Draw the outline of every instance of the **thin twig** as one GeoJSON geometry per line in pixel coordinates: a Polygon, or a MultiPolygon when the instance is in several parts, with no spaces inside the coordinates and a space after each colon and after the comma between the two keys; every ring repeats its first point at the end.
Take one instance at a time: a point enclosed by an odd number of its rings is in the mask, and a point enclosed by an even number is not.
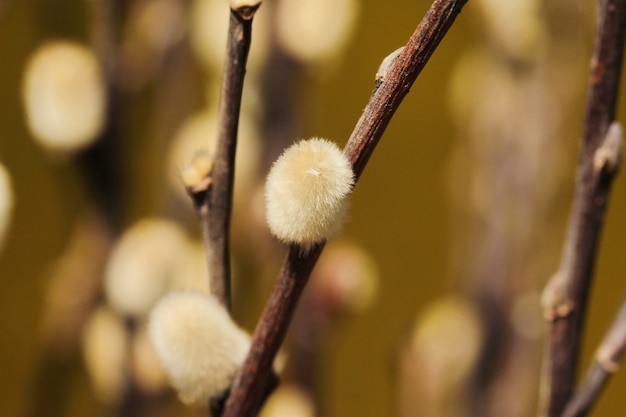
{"type": "Polygon", "coordinates": [[[613,373],[617,372],[619,365],[626,350],[626,299],[624,299],[621,307],[617,314],[615,319],[596,353],[595,359],[584,381],[579,389],[569,402],[562,417],[582,417],[587,415],[587,413],[599,397],[605,385],[613,373]]]}
{"type": "Polygon", "coordinates": [[[560,416],[571,395],[575,382],[582,330],[598,242],[611,183],[618,167],[609,162],[602,163],[600,154],[616,152],[615,145],[607,131],[614,118],[626,28],[626,0],[599,0],[600,7],[588,91],[574,202],[567,235],[559,268],[544,290],[543,301],[546,317],[551,323],[548,339],[548,353],[544,388],[548,389],[547,413],[549,417],[560,416]]]}
{"type": "Polygon", "coordinates": [[[230,268],[230,222],[234,179],[235,157],[240,109],[248,54],[251,42],[252,22],[254,15],[260,4],[260,0],[254,6],[246,5],[231,8],[230,14],[226,58],[220,103],[217,138],[217,147],[209,181],[204,182],[205,188],[188,189],[200,220],[203,238],[210,274],[210,291],[227,309],[231,309],[230,268]]]}
{"type": "MultiPolygon", "coordinates": [[[[384,61],[377,75],[376,87],[344,150],[352,164],[357,181],[395,111],[434,51],[447,32],[467,0],[436,0],[401,52],[395,52],[396,56],[384,61]]],[[[304,254],[299,246],[291,246],[282,268],[277,284],[254,333],[251,350],[232,387],[231,394],[226,403],[223,417],[248,417],[254,414],[259,406],[266,381],[274,359],[284,339],[300,295],[323,248],[323,242],[304,254]]]]}
{"type": "Polygon", "coordinates": [[[352,163],[356,179],[359,178],[365,166],[393,115],[408,92],[419,74],[467,1],[468,0],[435,0],[402,51],[395,51],[388,61],[384,61],[378,71],[376,82],[377,86],[373,93],[344,150],[352,163]],[[397,58],[392,56],[397,53],[397,58]]]}

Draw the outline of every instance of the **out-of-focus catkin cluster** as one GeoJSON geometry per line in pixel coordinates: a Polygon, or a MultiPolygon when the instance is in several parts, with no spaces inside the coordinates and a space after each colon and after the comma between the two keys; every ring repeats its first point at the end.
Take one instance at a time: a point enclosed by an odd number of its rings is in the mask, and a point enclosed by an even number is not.
{"type": "Polygon", "coordinates": [[[337,59],[346,46],[355,30],[359,9],[359,2],[355,0],[280,0],[277,12],[277,33],[278,41],[285,51],[301,62],[318,67],[322,64],[328,64],[337,59]]]}
{"type": "Polygon", "coordinates": [[[65,153],[76,151],[89,145],[96,139],[104,125],[106,102],[106,93],[98,60],[91,50],[75,42],[63,41],[55,41],[43,45],[36,50],[30,58],[26,66],[22,92],[28,126],[35,140],[48,151],[65,153]]]}
{"type": "Polygon", "coordinates": [[[316,416],[315,407],[310,397],[307,393],[295,386],[287,384],[281,384],[277,390],[269,397],[260,414],[260,417],[312,417],[316,416]]]}
{"type": "Polygon", "coordinates": [[[115,404],[120,401],[128,382],[128,358],[126,354],[129,343],[130,336],[126,330],[123,320],[109,308],[105,306],[100,306],[92,313],[86,323],[83,333],[82,350],[85,363],[95,394],[100,401],[106,404],[115,404]]]}
{"type": "Polygon", "coordinates": [[[167,372],[172,385],[177,391],[182,401],[188,404],[205,404],[211,399],[223,393],[231,384],[237,371],[244,361],[250,346],[250,337],[234,323],[227,312],[214,297],[190,291],[171,292],[160,300],[150,315],[149,328],[150,337],[160,360],[167,372]]]}
{"type": "Polygon", "coordinates": [[[340,149],[333,143],[324,139],[314,138],[300,141],[284,151],[272,167],[266,181],[266,215],[270,230],[278,239],[286,243],[299,245],[306,249],[317,243],[324,241],[338,234],[346,217],[350,193],[354,184],[354,175],[350,162],[340,149]]]}
{"type": "Polygon", "coordinates": [[[451,272],[472,294],[474,304],[482,309],[481,319],[487,343],[478,365],[479,369],[498,369],[493,373],[477,373],[466,395],[480,400],[477,406],[483,415],[519,417],[533,413],[540,348],[538,344],[542,327],[536,325],[536,312],[529,308],[528,296],[536,301],[537,277],[553,272],[545,269],[558,254],[554,252],[555,198],[564,178],[567,153],[574,149],[567,143],[579,121],[579,111],[574,108],[583,90],[571,87],[583,85],[587,57],[581,53],[581,33],[586,30],[581,14],[573,12],[571,4],[556,2],[547,7],[543,2],[519,0],[502,2],[495,0],[478,0],[473,10],[483,29],[483,36],[473,45],[466,47],[455,68],[449,86],[450,109],[459,137],[451,158],[449,187],[452,209],[453,231],[451,272]],[[503,358],[495,365],[494,358],[503,358]]]}
{"type": "Polygon", "coordinates": [[[491,0],[479,0],[477,4],[483,17],[483,21],[489,34],[489,40],[502,52],[521,61],[533,60],[545,52],[546,30],[541,18],[541,8],[546,6],[538,0],[511,0],[507,1],[491,0]]]}
{"type": "Polygon", "coordinates": [[[14,203],[14,198],[11,178],[9,173],[2,163],[0,163],[0,251],[1,251],[9,229],[10,221],[14,203]]]}
{"type": "Polygon", "coordinates": [[[130,2],[125,25],[124,25],[120,49],[120,61],[124,75],[121,80],[123,86],[129,90],[136,91],[155,79],[171,60],[171,52],[184,39],[186,32],[186,11],[184,3],[176,0],[152,0],[146,1],[130,2]]]}
{"type": "Polygon", "coordinates": [[[132,317],[145,317],[158,299],[171,289],[191,289],[204,292],[208,291],[208,276],[205,271],[206,266],[202,261],[204,256],[196,248],[198,244],[191,243],[180,226],[176,223],[169,220],[155,218],[141,220],[128,229],[115,245],[106,268],[104,285],[105,293],[110,304],[119,314],[132,317]]]}
{"type": "MultiPolygon", "coordinates": [[[[167,386],[165,372],[147,335],[147,324],[148,314],[158,300],[170,291],[179,290],[194,291],[198,294],[208,293],[208,276],[204,252],[200,243],[191,240],[177,223],[163,218],[147,218],[138,221],[126,230],[115,243],[105,266],[104,288],[107,304],[102,305],[89,315],[83,334],[83,349],[86,367],[96,395],[104,403],[114,406],[119,404],[130,383],[146,394],[159,392],[167,386]]],[[[59,284],[67,281],[63,276],[59,284]]]]}
{"type": "Polygon", "coordinates": [[[484,333],[479,314],[470,301],[459,296],[449,295],[428,306],[418,318],[411,331],[408,342],[401,353],[398,365],[399,387],[397,399],[401,417],[447,417],[464,415],[467,410],[467,388],[471,383],[472,376],[483,345],[484,333]]]}
{"type": "Polygon", "coordinates": [[[358,314],[369,308],[375,299],[378,287],[378,268],[373,258],[362,248],[356,244],[346,240],[339,239],[328,244],[317,263],[311,275],[309,286],[305,299],[311,303],[311,308],[318,312],[323,312],[331,316],[345,314],[358,314]]]}

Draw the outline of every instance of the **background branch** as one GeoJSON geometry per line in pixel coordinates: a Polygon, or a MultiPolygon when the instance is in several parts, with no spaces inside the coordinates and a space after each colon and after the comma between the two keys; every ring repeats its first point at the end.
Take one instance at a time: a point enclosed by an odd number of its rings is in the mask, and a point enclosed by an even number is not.
{"type": "Polygon", "coordinates": [[[580,388],[567,405],[562,417],[581,417],[586,415],[599,397],[604,387],[613,373],[615,373],[618,369],[626,348],[626,298],[622,304],[611,327],[607,333],[598,350],[594,361],[589,370],[587,375],[580,388]]]}
{"type": "MultiPolygon", "coordinates": [[[[355,173],[355,181],[359,178],[367,162],[393,115],[421,71],[465,4],[467,0],[436,0],[403,49],[397,56],[383,62],[376,79],[376,87],[344,150],[351,162],[355,173]]],[[[263,313],[255,332],[250,353],[234,382],[224,410],[223,417],[244,417],[251,416],[257,411],[273,361],[284,339],[299,297],[320,254],[324,245],[320,244],[304,254],[299,246],[291,246],[282,268],[277,284],[263,313]]]]}
{"type": "Polygon", "coordinates": [[[218,118],[217,147],[210,178],[206,183],[206,190],[192,190],[192,199],[200,220],[204,245],[207,255],[211,293],[229,310],[231,306],[230,271],[230,222],[234,180],[235,158],[239,118],[247,58],[251,42],[252,21],[260,2],[253,6],[244,6],[231,9],[230,14],[226,58],[218,118]]]}
{"type": "Polygon", "coordinates": [[[571,395],[575,382],[582,329],[600,232],[603,220],[611,183],[617,167],[610,164],[598,164],[598,154],[605,145],[610,148],[607,131],[614,118],[624,44],[624,34],[626,30],[626,0],[599,0],[600,7],[588,91],[574,202],[565,244],[558,272],[552,278],[544,291],[543,300],[546,317],[552,321],[548,338],[547,383],[544,387],[548,389],[547,413],[549,417],[560,416],[571,395]]]}

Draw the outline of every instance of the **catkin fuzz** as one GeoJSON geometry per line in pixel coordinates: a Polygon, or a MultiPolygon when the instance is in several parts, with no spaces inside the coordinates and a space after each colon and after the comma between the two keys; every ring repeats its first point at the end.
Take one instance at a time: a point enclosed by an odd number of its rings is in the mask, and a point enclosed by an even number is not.
{"type": "Polygon", "coordinates": [[[231,385],[237,371],[244,361],[250,346],[250,337],[234,323],[227,312],[214,297],[191,291],[177,291],[169,294],[158,302],[150,315],[149,326],[150,337],[159,358],[168,375],[171,384],[177,391],[181,400],[187,404],[205,404],[210,399],[221,394],[231,385]]]}
{"type": "Polygon", "coordinates": [[[347,213],[349,198],[354,182],[354,175],[350,163],[345,155],[334,143],[324,139],[314,138],[300,141],[284,151],[274,164],[267,178],[265,191],[267,222],[272,233],[281,241],[291,244],[298,244],[306,249],[313,245],[336,235],[340,230],[347,213]]]}

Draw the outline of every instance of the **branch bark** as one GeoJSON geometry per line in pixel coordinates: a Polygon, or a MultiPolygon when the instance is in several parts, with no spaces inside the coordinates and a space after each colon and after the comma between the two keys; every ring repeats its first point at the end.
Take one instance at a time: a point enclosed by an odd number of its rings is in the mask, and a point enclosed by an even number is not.
{"type": "MultiPolygon", "coordinates": [[[[431,7],[403,49],[396,52],[382,63],[376,78],[376,87],[344,150],[352,164],[357,181],[389,122],[419,74],[467,1],[468,0],[435,0],[431,7]]],[[[223,417],[248,417],[253,415],[259,408],[267,379],[274,359],[283,341],[299,298],[324,245],[323,242],[304,254],[299,246],[291,246],[285,260],[276,286],[265,309],[254,334],[251,350],[243,366],[236,377],[224,410],[223,417]]]]}
{"type": "Polygon", "coordinates": [[[252,20],[261,2],[256,2],[254,6],[246,5],[231,8],[230,14],[226,58],[222,87],[218,120],[217,147],[209,178],[199,187],[187,188],[190,194],[201,224],[202,235],[210,273],[210,291],[227,309],[231,310],[231,290],[230,279],[231,275],[230,254],[230,224],[233,190],[235,162],[239,116],[248,54],[251,42],[252,20]]]}
{"type": "Polygon", "coordinates": [[[622,304],[611,327],[607,333],[597,352],[593,363],[589,370],[587,375],[580,388],[567,405],[562,417],[581,417],[586,416],[588,412],[600,396],[604,387],[613,373],[617,372],[619,365],[626,350],[626,298],[622,304]]]}
{"type": "Polygon", "coordinates": [[[626,28],[626,0],[599,0],[598,26],[596,32],[579,160],[575,196],[566,239],[559,269],[545,288],[542,301],[546,317],[551,322],[548,340],[547,366],[544,386],[547,390],[547,416],[552,417],[560,416],[571,395],[575,383],[582,330],[599,237],[603,221],[612,180],[617,171],[621,149],[621,141],[615,139],[616,130],[607,132],[615,114],[626,28]]]}

